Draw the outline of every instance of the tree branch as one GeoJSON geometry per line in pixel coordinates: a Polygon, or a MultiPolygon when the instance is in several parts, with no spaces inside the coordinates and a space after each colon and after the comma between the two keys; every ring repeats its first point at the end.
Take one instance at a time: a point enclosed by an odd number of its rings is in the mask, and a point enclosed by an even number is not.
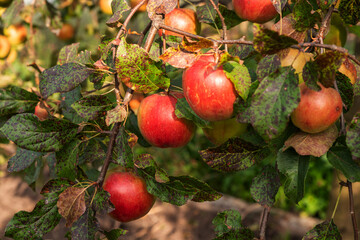
{"type": "MultiPolygon", "coordinates": [[[[210,0],[210,2],[219,16],[220,19],[222,24],[223,32],[222,40],[227,40],[227,27],[225,23],[225,20],[220,11],[218,7],[214,2],[213,0],[210,0]]],[[[228,49],[227,44],[225,44],[225,50],[227,53],[228,49]]]]}
{"type": "Polygon", "coordinates": [[[260,240],[265,240],[266,238],[266,228],[268,219],[270,212],[270,207],[265,205],[260,219],[260,224],[259,228],[260,232],[260,240]]]}
{"type": "Polygon", "coordinates": [[[348,188],[349,196],[349,208],[352,221],[353,228],[354,234],[354,240],[359,240],[359,233],[357,225],[357,223],[354,206],[354,199],[352,187],[352,184],[348,179],[346,184],[348,188]]]}

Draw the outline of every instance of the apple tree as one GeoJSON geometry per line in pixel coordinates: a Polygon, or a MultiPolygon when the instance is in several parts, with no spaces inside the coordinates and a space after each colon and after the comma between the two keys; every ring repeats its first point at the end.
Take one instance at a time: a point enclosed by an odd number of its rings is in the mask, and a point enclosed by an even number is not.
{"type": "MultiPolygon", "coordinates": [[[[139,145],[147,147],[178,147],[188,144],[196,128],[202,128],[214,146],[207,149],[198,149],[198,154],[209,167],[221,172],[245,171],[256,164],[263,169],[252,181],[250,192],[254,200],[264,207],[258,235],[241,223],[241,215],[235,210],[222,211],[213,221],[216,239],[265,239],[267,220],[280,186],[284,186],[286,197],[296,204],[304,197],[305,183],[310,162],[325,159],[348,179],[340,184],[348,188],[352,200],[352,183],[360,181],[360,113],[351,116],[351,121],[345,121],[344,114],[352,109],[354,100],[360,96],[360,61],[345,48],[343,36],[332,32],[332,26],[343,26],[359,36],[360,4],[354,0],[307,1],[303,0],[234,0],[230,3],[207,0],[199,2],[186,1],[187,8],[179,11],[179,2],[174,0],[143,0],[130,5],[124,0],[112,0],[111,7],[102,1],[13,0],[1,2],[1,26],[9,40],[10,31],[6,31],[15,19],[27,25],[29,31],[26,42],[31,61],[25,67],[33,70],[31,74],[22,76],[36,82],[36,87],[31,89],[14,85],[0,89],[0,125],[1,141],[11,141],[17,145],[16,155],[10,158],[8,164],[8,172],[24,171],[36,178],[39,170],[45,163],[49,166],[51,178],[42,188],[43,197],[31,212],[22,211],[15,214],[6,227],[6,236],[15,239],[40,239],[58,224],[61,218],[65,218],[71,239],[117,239],[126,233],[124,229],[103,230],[98,223],[97,213],[107,211],[119,211],[116,201],[103,188],[109,168],[131,173],[145,183],[147,194],[164,202],[179,206],[192,202],[217,201],[222,195],[203,181],[190,176],[172,176],[159,166],[150,154],[136,155],[134,149],[139,145]],[[63,47],[53,55],[49,54],[52,45],[40,48],[34,43],[47,36],[60,39],[63,47]],[[230,40],[231,33],[244,21],[253,22],[253,32],[230,40]],[[141,15],[148,23],[139,33],[128,26],[141,15]],[[94,26],[89,21],[105,16],[99,13],[98,1],[101,11],[107,14],[106,25],[94,26]],[[201,35],[200,24],[217,30],[217,37],[201,35]],[[97,39],[82,34],[93,31],[95,27],[104,29],[105,36],[96,35],[97,39]],[[66,23],[68,15],[81,16],[75,25],[66,23]],[[136,107],[135,96],[140,96],[141,105],[136,107]],[[80,41],[73,43],[75,33],[80,41]],[[48,61],[39,61],[38,57],[43,56],[48,61]],[[263,23],[272,21],[272,25],[263,23]]],[[[303,239],[341,239],[341,235],[332,219],[328,219],[308,232],[303,239]]],[[[354,239],[358,239],[355,213],[352,205],[351,213],[354,229],[354,239]]]]}

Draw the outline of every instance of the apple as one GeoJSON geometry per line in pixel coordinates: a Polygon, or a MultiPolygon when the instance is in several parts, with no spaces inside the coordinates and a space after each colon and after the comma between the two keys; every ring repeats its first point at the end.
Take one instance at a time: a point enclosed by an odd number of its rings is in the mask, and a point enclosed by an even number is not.
{"type": "MultiPolygon", "coordinates": [[[[196,34],[200,32],[200,28],[201,26],[198,20],[197,19],[196,13],[192,9],[182,8],[175,8],[175,9],[170,12],[171,13],[166,14],[164,20],[164,24],[171,27],[193,34],[196,34]]],[[[179,36],[183,36],[181,35],[171,31],[159,29],[159,35],[162,36],[163,30],[165,35],[179,36]]]]}
{"type": "Polygon", "coordinates": [[[212,122],[211,122],[209,128],[203,128],[204,135],[213,143],[216,145],[220,145],[224,143],[229,139],[234,137],[239,136],[247,130],[247,124],[243,123],[239,123],[236,119],[237,118],[233,118],[225,120],[212,122]]]}
{"type": "Polygon", "coordinates": [[[0,59],[6,58],[9,54],[11,49],[11,45],[7,37],[6,37],[2,35],[0,35],[0,59]]]}
{"type": "Polygon", "coordinates": [[[47,119],[48,117],[48,113],[46,109],[40,101],[35,108],[35,110],[34,114],[38,117],[40,121],[43,121],[47,119]]]}
{"type": "Polygon", "coordinates": [[[99,6],[102,12],[109,15],[110,15],[114,14],[112,13],[112,9],[111,4],[112,0],[99,0],[99,6]]]}
{"type": "Polygon", "coordinates": [[[25,40],[27,36],[27,32],[26,27],[20,24],[15,24],[17,25],[10,25],[8,28],[4,29],[4,33],[8,38],[11,45],[17,45],[25,41],[25,40]]]}
{"type": "Polygon", "coordinates": [[[72,39],[74,36],[74,30],[73,26],[67,23],[64,23],[62,26],[62,27],[59,32],[58,37],[60,39],[66,41],[72,39]]]}
{"type": "Polygon", "coordinates": [[[5,7],[9,6],[12,1],[13,0],[0,0],[0,7],[5,7]]]}
{"type": "Polygon", "coordinates": [[[6,62],[8,63],[12,63],[16,60],[18,55],[16,50],[15,48],[11,48],[10,52],[6,58],[6,62]]]}
{"type": "Polygon", "coordinates": [[[194,123],[184,118],[178,118],[175,114],[175,108],[178,98],[183,98],[182,94],[173,92],[169,94],[165,93],[159,93],[151,95],[143,99],[138,110],[138,125],[141,133],[146,140],[153,146],[162,148],[173,147],[180,147],[186,145],[191,139],[194,133],[196,127],[195,127],[194,123]]]}
{"type": "Polygon", "coordinates": [[[344,61],[338,70],[338,71],[347,76],[350,80],[352,84],[355,84],[357,77],[357,71],[355,65],[346,57],[344,61]]]}
{"type": "Polygon", "coordinates": [[[146,215],[150,210],[155,202],[155,197],[147,191],[145,181],[140,177],[130,172],[111,172],[106,178],[104,182],[103,189],[110,193],[110,201],[116,209],[109,213],[110,216],[115,219],[122,222],[127,222],[135,220],[140,218],[146,215]]]}
{"type": "Polygon", "coordinates": [[[138,92],[134,92],[134,93],[131,100],[130,99],[129,105],[133,112],[137,115],[139,106],[140,106],[141,101],[145,98],[144,94],[138,92]]]}
{"type": "Polygon", "coordinates": [[[321,87],[321,91],[315,91],[307,87],[305,83],[299,84],[301,96],[300,102],[296,109],[291,113],[291,119],[295,126],[299,128],[303,131],[309,133],[317,133],[325,130],[331,126],[340,116],[342,112],[342,100],[340,95],[335,89],[331,88],[326,88],[320,83],[317,84],[321,87]]]}
{"type": "Polygon", "coordinates": [[[233,84],[226,76],[221,66],[216,68],[217,64],[213,55],[203,55],[190,67],[184,71],[182,81],[184,94],[187,101],[194,112],[202,119],[210,121],[217,121],[229,119],[233,116],[233,105],[237,97],[237,94],[233,84]]]}
{"type": "MultiPolygon", "coordinates": [[[[130,4],[131,8],[133,8],[138,5],[141,1],[142,0],[130,0],[130,4]]],[[[137,11],[141,12],[145,12],[146,10],[147,2],[141,6],[137,11]]]]}
{"type": "Polygon", "coordinates": [[[264,23],[272,19],[276,16],[278,15],[278,13],[273,5],[271,0],[232,0],[233,6],[234,6],[234,10],[239,17],[245,20],[247,20],[251,22],[260,23],[264,23]]]}
{"type": "Polygon", "coordinates": [[[324,39],[324,44],[335,45],[343,47],[345,45],[347,38],[347,33],[346,26],[340,15],[337,13],[333,13],[331,17],[331,24],[327,34],[326,35],[324,39]]]}

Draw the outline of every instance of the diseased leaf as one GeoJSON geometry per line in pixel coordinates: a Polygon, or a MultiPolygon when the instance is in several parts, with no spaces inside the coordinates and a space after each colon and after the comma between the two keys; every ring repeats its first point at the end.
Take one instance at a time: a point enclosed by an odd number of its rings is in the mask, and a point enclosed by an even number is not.
{"type": "MultiPolygon", "coordinates": [[[[41,158],[37,158],[29,167],[24,170],[24,176],[23,178],[26,183],[31,187],[32,187],[32,184],[35,183],[43,169],[43,162],[41,158]]],[[[33,190],[35,190],[34,188],[33,190]]]]}
{"type": "Polygon", "coordinates": [[[306,0],[300,0],[295,3],[294,10],[293,10],[295,22],[294,24],[294,28],[298,31],[302,32],[314,27],[315,24],[321,21],[321,17],[319,13],[316,11],[314,11],[313,6],[306,0]]]}
{"type": "MultiPolygon", "coordinates": [[[[297,31],[294,27],[294,26],[296,23],[293,14],[289,14],[282,18],[282,21],[278,21],[277,23],[273,25],[271,29],[279,33],[279,35],[281,31],[281,35],[285,35],[290,37],[294,39],[299,42],[299,43],[304,42],[306,35],[306,31],[297,31]]],[[[278,2],[277,0],[274,1],[278,2]]],[[[285,2],[287,1],[285,0],[285,1],[283,0],[285,2]]]]}
{"type": "Polygon", "coordinates": [[[39,152],[36,152],[20,148],[18,148],[16,152],[16,155],[10,158],[8,162],[8,166],[7,168],[8,172],[17,172],[25,169],[28,167],[35,161],[43,156],[43,153],[39,152]]]}
{"type": "Polygon", "coordinates": [[[77,168],[79,153],[79,147],[81,143],[81,141],[77,139],[74,140],[66,144],[61,150],[56,152],[56,175],[59,177],[70,179],[70,180],[75,181],[77,174],[77,168]]]}
{"type": "Polygon", "coordinates": [[[97,189],[96,195],[95,196],[93,200],[93,205],[92,205],[95,209],[97,211],[105,211],[109,213],[110,212],[114,210],[114,206],[113,205],[110,201],[110,193],[106,191],[101,188],[102,189],[97,189]]]}
{"type": "Polygon", "coordinates": [[[284,185],[285,189],[285,193],[287,197],[296,203],[300,201],[303,198],[305,190],[305,184],[306,176],[308,171],[310,158],[309,156],[301,156],[297,154],[294,150],[290,149],[284,152],[280,149],[277,156],[277,162],[279,171],[286,176],[286,180],[284,185]]]}
{"type": "Polygon", "coordinates": [[[246,100],[250,89],[251,83],[251,79],[250,74],[246,66],[234,61],[228,61],[222,65],[225,74],[227,78],[231,80],[231,81],[234,85],[236,91],[239,95],[241,97],[245,100],[246,100]]]}
{"type": "Polygon", "coordinates": [[[100,227],[98,221],[95,216],[95,212],[90,208],[88,208],[82,216],[74,223],[73,224],[71,228],[71,239],[74,240],[89,240],[96,239],[95,236],[100,227]]]}
{"type": "Polygon", "coordinates": [[[9,87],[4,89],[0,89],[0,116],[10,115],[12,114],[30,112],[34,112],[35,107],[39,101],[39,99],[35,93],[32,93],[25,90],[21,88],[14,86],[9,87]]]}
{"type": "Polygon", "coordinates": [[[4,133],[6,137],[12,141],[18,146],[25,149],[40,152],[51,152],[60,150],[63,146],[65,144],[76,136],[78,126],[66,120],[53,118],[41,122],[34,114],[25,113],[23,114],[18,114],[9,119],[0,130],[4,133]]]}
{"type": "Polygon", "coordinates": [[[274,168],[270,166],[266,166],[261,170],[260,174],[253,179],[252,184],[250,190],[250,192],[255,201],[256,201],[263,206],[267,206],[271,207],[275,202],[275,197],[281,184],[280,181],[280,177],[278,172],[274,168]]]}
{"type": "Polygon", "coordinates": [[[62,93],[67,92],[72,90],[89,77],[94,70],[83,65],[76,63],[66,63],[62,65],[57,65],[51,68],[47,69],[40,74],[40,82],[39,86],[41,94],[45,99],[51,95],[58,92],[62,93]]]}
{"type": "Polygon", "coordinates": [[[81,43],[73,43],[73,44],[65,46],[60,50],[58,57],[57,65],[62,65],[66,63],[75,62],[75,61],[77,58],[78,49],[80,44],[81,43]]]}
{"type": "Polygon", "coordinates": [[[108,97],[104,95],[93,95],[82,98],[81,100],[74,102],[71,106],[80,116],[86,120],[93,120],[100,116],[104,116],[106,111],[111,109],[114,105],[114,103],[110,101],[108,97]]]}
{"type": "Polygon", "coordinates": [[[178,3],[174,0],[149,0],[147,4],[147,11],[148,15],[151,20],[154,20],[157,14],[164,14],[164,15],[171,12],[172,10],[176,8],[177,4],[178,3]]]}
{"type": "Polygon", "coordinates": [[[324,155],[330,148],[338,137],[338,131],[337,126],[333,125],[325,130],[319,133],[312,134],[300,131],[295,133],[288,138],[284,144],[283,152],[284,151],[292,146],[299,155],[309,155],[317,157],[324,155]]]}
{"type": "Polygon", "coordinates": [[[360,5],[359,1],[355,0],[350,0],[346,1],[341,1],[338,9],[340,15],[345,22],[345,23],[355,25],[359,22],[360,18],[360,5]]]}
{"type": "Polygon", "coordinates": [[[259,52],[263,54],[272,54],[276,53],[281,50],[289,47],[293,45],[298,43],[296,40],[290,37],[282,35],[280,35],[276,32],[265,28],[255,23],[254,28],[254,38],[253,42],[254,44],[254,48],[259,52]]]}
{"type": "Polygon", "coordinates": [[[127,233],[127,230],[121,229],[113,229],[110,231],[105,231],[103,232],[104,234],[108,240],[118,240],[119,238],[127,233]]]}
{"type": "Polygon", "coordinates": [[[347,130],[346,137],[346,143],[348,147],[351,152],[353,159],[355,159],[359,164],[360,162],[360,147],[359,149],[360,143],[360,113],[357,113],[353,118],[350,125],[349,129],[347,130]]]}
{"type": "Polygon", "coordinates": [[[180,49],[190,52],[197,53],[201,52],[202,50],[207,48],[211,48],[214,46],[214,42],[211,41],[205,38],[202,38],[198,40],[191,40],[191,41],[187,38],[183,38],[183,39],[180,45],[179,44],[180,49]]]}
{"type": "Polygon", "coordinates": [[[351,182],[359,182],[360,180],[360,167],[352,158],[351,152],[348,148],[339,146],[335,146],[330,149],[327,154],[327,157],[331,165],[342,172],[347,179],[351,182]]]}
{"type": "Polygon", "coordinates": [[[122,17],[123,13],[131,9],[126,0],[112,0],[111,3],[112,10],[113,14],[110,19],[106,22],[107,25],[111,27],[117,27],[122,17]]]}
{"type": "Polygon", "coordinates": [[[83,215],[86,210],[85,199],[85,194],[86,188],[74,187],[70,187],[66,189],[59,195],[59,198],[57,204],[58,210],[61,215],[66,219],[66,227],[69,227],[75,222],[83,215]]]}
{"type": "Polygon", "coordinates": [[[244,60],[251,57],[256,55],[259,54],[254,48],[252,45],[237,44],[232,46],[229,49],[229,53],[234,56],[238,56],[241,60],[244,60]]]}
{"type": "Polygon", "coordinates": [[[260,82],[266,77],[273,73],[281,66],[280,59],[278,56],[279,55],[273,54],[275,55],[268,55],[261,59],[257,67],[256,72],[258,79],[259,83],[260,82]]]}
{"type": "Polygon", "coordinates": [[[300,91],[298,85],[298,80],[294,72],[294,70],[289,67],[284,67],[273,73],[263,79],[253,95],[251,97],[250,105],[243,109],[238,116],[239,121],[251,123],[254,128],[265,140],[269,140],[275,138],[280,135],[285,129],[291,113],[298,105],[300,101],[300,91]]]}
{"type": "Polygon", "coordinates": [[[115,63],[119,78],[121,79],[124,84],[136,91],[147,93],[157,90],[160,88],[167,89],[170,84],[170,79],[165,76],[165,72],[162,67],[160,62],[156,62],[152,60],[146,51],[142,48],[137,45],[133,44],[127,44],[124,38],[122,38],[119,44],[117,51],[117,57],[115,63]]]}
{"type": "Polygon", "coordinates": [[[116,138],[116,143],[114,151],[115,152],[115,156],[113,159],[114,162],[119,165],[128,168],[133,168],[134,164],[133,160],[134,156],[131,148],[129,144],[130,135],[129,134],[124,128],[125,127],[121,127],[118,134],[116,138]]]}
{"type": "Polygon", "coordinates": [[[345,75],[339,72],[336,72],[335,78],[337,83],[337,88],[338,86],[340,96],[341,96],[342,101],[345,106],[344,108],[343,106],[343,112],[345,113],[349,111],[353,104],[354,98],[354,93],[353,86],[351,83],[350,79],[345,75]]]}
{"type": "Polygon", "coordinates": [[[117,105],[115,108],[108,111],[107,112],[106,119],[105,119],[107,127],[108,126],[114,123],[118,122],[122,122],[126,119],[127,115],[127,112],[124,106],[122,105],[117,105]]]}
{"type": "Polygon", "coordinates": [[[82,122],[85,122],[85,119],[80,116],[72,107],[71,105],[76,102],[80,100],[82,98],[81,91],[81,86],[79,86],[74,89],[68,92],[64,93],[61,94],[61,100],[62,98],[61,105],[61,109],[65,119],[66,119],[74,123],[78,124],[82,122]]]}
{"type": "Polygon", "coordinates": [[[179,47],[175,48],[171,47],[172,48],[167,48],[166,51],[158,58],[160,59],[174,67],[179,68],[187,68],[193,65],[193,63],[200,57],[197,53],[185,51],[179,47]]]}
{"type": "Polygon", "coordinates": [[[302,240],[321,240],[325,239],[332,240],[341,240],[342,238],[340,233],[337,227],[332,220],[330,221],[327,220],[315,226],[313,229],[306,233],[302,240]]]}
{"type": "Polygon", "coordinates": [[[339,68],[345,57],[345,54],[337,51],[328,51],[323,54],[320,54],[315,60],[315,62],[319,68],[320,71],[319,80],[325,87],[332,87],[335,79],[335,74],[336,72],[339,68]]]}
{"type": "Polygon", "coordinates": [[[238,138],[232,138],[222,145],[221,146],[199,151],[199,153],[203,160],[212,168],[219,171],[223,172],[227,172],[243,170],[248,168],[254,165],[256,161],[261,161],[265,155],[266,157],[266,151],[262,147],[258,147],[253,145],[238,138]]]}
{"type": "Polygon", "coordinates": [[[185,98],[178,98],[177,101],[176,106],[175,113],[178,118],[184,118],[194,122],[197,126],[202,128],[207,127],[209,126],[210,122],[202,119],[198,116],[196,114],[191,108],[185,98]]]}

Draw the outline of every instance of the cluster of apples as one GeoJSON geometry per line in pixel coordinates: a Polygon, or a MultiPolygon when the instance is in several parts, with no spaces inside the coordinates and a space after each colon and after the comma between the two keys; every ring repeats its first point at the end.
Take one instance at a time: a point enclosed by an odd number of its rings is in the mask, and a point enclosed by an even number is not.
{"type": "Polygon", "coordinates": [[[17,46],[25,41],[27,36],[27,31],[26,27],[20,24],[14,24],[4,29],[4,35],[0,35],[0,59],[6,59],[6,61],[10,63],[14,61],[15,60],[17,55],[16,50],[17,46]]]}

